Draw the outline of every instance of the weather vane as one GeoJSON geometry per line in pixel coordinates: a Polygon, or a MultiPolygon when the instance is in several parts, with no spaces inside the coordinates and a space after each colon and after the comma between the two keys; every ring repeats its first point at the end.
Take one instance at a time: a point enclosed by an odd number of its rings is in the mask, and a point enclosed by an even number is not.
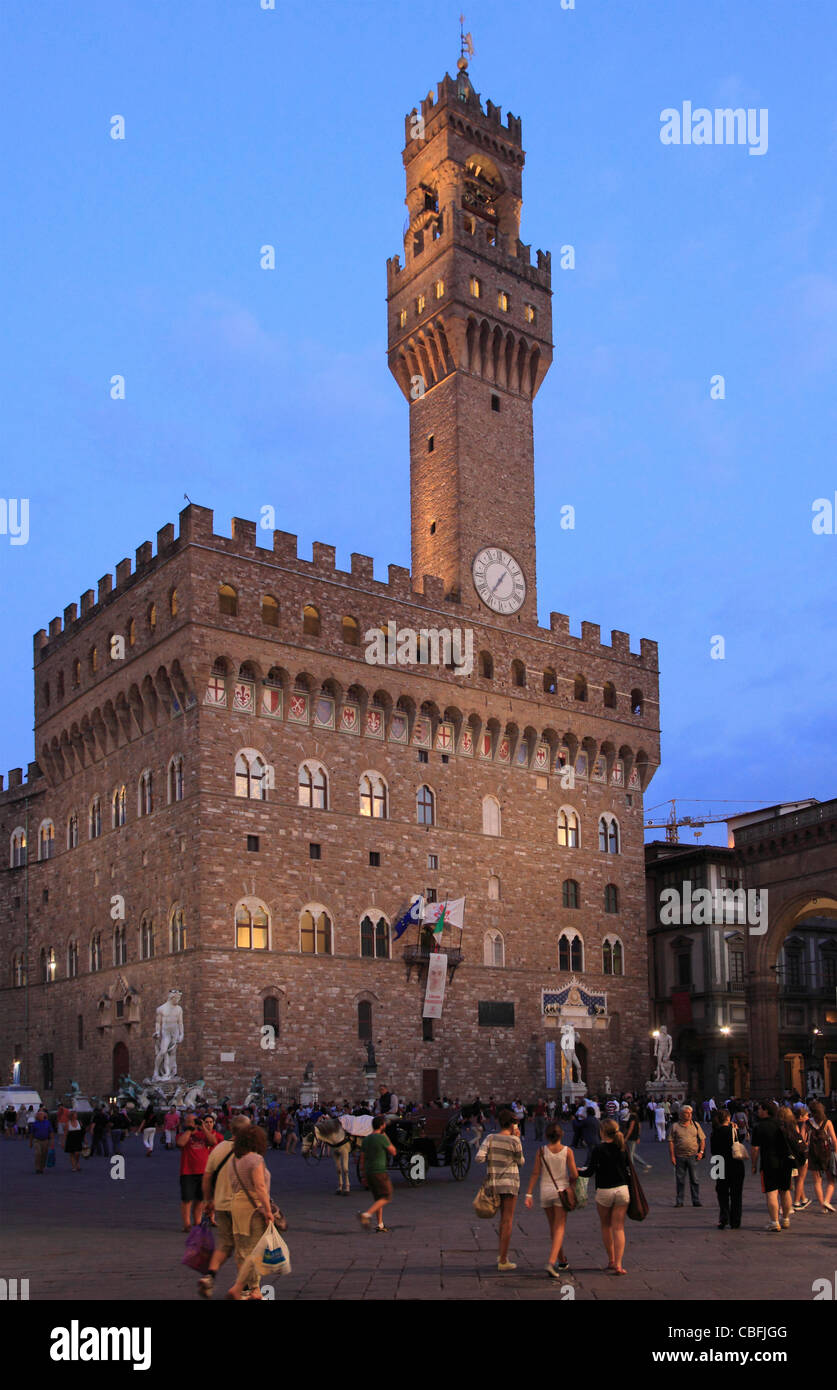
{"type": "Polygon", "coordinates": [[[463,72],[468,68],[468,57],[466,57],[466,50],[469,57],[473,57],[474,53],[474,47],[471,32],[464,33],[464,14],[460,14],[460,38],[461,42],[460,55],[457,65],[458,69],[463,72]]]}

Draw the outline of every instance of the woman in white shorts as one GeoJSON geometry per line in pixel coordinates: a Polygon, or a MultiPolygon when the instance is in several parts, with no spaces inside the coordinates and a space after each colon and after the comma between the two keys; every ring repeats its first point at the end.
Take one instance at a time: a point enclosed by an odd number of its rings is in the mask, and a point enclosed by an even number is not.
{"type": "Polygon", "coordinates": [[[546,1130],[547,1145],[538,1150],[525,1201],[526,1209],[531,1209],[533,1200],[532,1195],[536,1182],[540,1176],[540,1203],[548,1219],[551,1241],[550,1253],[546,1269],[553,1278],[560,1279],[558,1271],[569,1269],[569,1264],[564,1253],[563,1242],[568,1208],[563,1204],[568,1198],[562,1198],[561,1194],[569,1192],[574,1186],[578,1173],[572,1149],[562,1144],[562,1127],[556,1123],[551,1123],[546,1130]]]}
{"type": "Polygon", "coordinates": [[[596,1177],[596,1204],[599,1215],[604,1246],[608,1256],[607,1270],[621,1276],[628,1273],[622,1264],[625,1246],[625,1224],[630,1198],[628,1161],[624,1137],[615,1121],[606,1120],[600,1128],[602,1142],[594,1146],[589,1164],[579,1171],[581,1176],[596,1177]]]}

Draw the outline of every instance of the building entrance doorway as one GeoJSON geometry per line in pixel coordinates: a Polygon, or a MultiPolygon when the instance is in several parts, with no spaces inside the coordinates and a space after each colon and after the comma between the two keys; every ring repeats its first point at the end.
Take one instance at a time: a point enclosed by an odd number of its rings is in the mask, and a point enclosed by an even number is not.
{"type": "Polygon", "coordinates": [[[426,1105],[435,1100],[440,1095],[439,1086],[439,1073],[438,1069],[424,1069],[422,1072],[422,1102],[426,1105]]]}

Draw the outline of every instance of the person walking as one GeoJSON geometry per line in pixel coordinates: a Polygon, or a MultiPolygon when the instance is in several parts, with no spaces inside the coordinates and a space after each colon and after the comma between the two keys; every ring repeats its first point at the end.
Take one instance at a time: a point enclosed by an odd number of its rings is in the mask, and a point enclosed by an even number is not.
{"type": "Polygon", "coordinates": [[[666,1117],[664,1108],[662,1102],[659,1100],[653,1104],[656,1132],[658,1142],[665,1142],[666,1134],[666,1117]]]}
{"type": "Polygon", "coordinates": [[[516,1124],[518,1128],[519,1138],[522,1140],[525,1136],[525,1132],[526,1110],[518,1098],[512,1102],[510,1108],[516,1124]]]}
{"type": "Polygon", "coordinates": [[[293,1112],[289,1112],[286,1116],[284,1132],[285,1144],[285,1149],[288,1154],[293,1153],[297,1148],[299,1141],[297,1130],[296,1118],[293,1112]]]}
{"type": "Polygon", "coordinates": [[[792,1209],[791,1187],[793,1162],[787,1139],[778,1122],[778,1107],[773,1101],[759,1103],[757,1112],[758,1118],[753,1130],[751,1157],[753,1174],[760,1162],[762,1189],[765,1195],[769,1219],[766,1231],[775,1232],[789,1228],[792,1209]]]}
{"type": "Polygon", "coordinates": [[[814,1189],[822,1214],[833,1214],[835,1210],[832,1203],[835,1185],[835,1164],[837,1164],[837,1138],[833,1124],[827,1117],[824,1106],[821,1101],[813,1101],[810,1106],[809,1135],[809,1161],[814,1189]],[[825,1183],[825,1195],[823,1195],[823,1183],[825,1183]]]}
{"type": "Polygon", "coordinates": [[[692,1106],[684,1105],[680,1111],[680,1118],[671,1127],[669,1138],[669,1151],[672,1164],[675,1168],[676,1186],[676,1198],[675,1207],[682,1207],[685,1187],[685,1177],[688,1172],[692,1205],[696,1207],[701,1206],[697,1164],[702,1160],[706,1145],[705,1134],[701,1127],[693,1118],[692,1106]]]}
{"type": "Polygon", "coordinates": [[[62,1101],[57,1110],[56,1123],[56,1129],[58,1141],[62,1146],[70,1115],[70,1111],[63,1101],[62,1101]]]}
{"type": "Polygon", "coordinates": [[[801,1165],[797,1163],[797,1175],[794,1181],[793,1194],[793,1208],[795,1212],[804,1210],[811,1205],[811,1200],[805,1196],[805,1180],[809,1170],[810,1158],[810,1119],[808,1107],[802,1102],[793,1108],[793,1123],[797,1132],[800,1151],[804,1146],[805,1158],[801,1165]]]}
{"type": "Polygon", "coordinates": [[[176,1105],[171,1105],[165,1115],[163,1122],[163,1129],[166,1149],[173,1149],[176,1145],[176,1138],[180,1123],[179,1114],[176,1105]]]}
{"type": "Polygon", "coordinates": [[[600,1141],[600,1123],[591,1108],[587,1108],[582,1122],[580,1138],[582,1143],[586,1145],[587,1151],[585,1161],[589,1165],[595,1147],[600,1141]]]}
{"type": "Polygon", "coordinates": [[[641,1126],[639,1113],[635,1106],[630,1106],[627,1110],[623,1131],[627,1149],[631,1162],[640,1165],[644,1171],[650,1171],[653,1166],[637,1155],[636,1151],[641,1137],[641,1126]]]}
{"type": "Polygon", "coordinates": [[[594,1148],[589,1163],[579,1170],[579,1176],[596,1178],[596,1201],[604,1247],[608,1257],[607,1270],[617,1275],[628,1274],[622,1263],[625,1247],[625,1221],[630,1200],[629,1177],[629,1164],[624,1137],[614,1121],[607,1120],[602,1124],[600,1141],[594,1148]]]}
{"type": "Polygon", "coordinates": [[[54,1134],[46,1111],[42,1106],[36,1113],[32,1128],[32,1133],[35,1163],[35,1172],[38,1176],[43,1173],[47,1163],[48,1151],[54,1147],[54,1134]]]}
{"type": "Polygon", "coordinates": [[[741,1224],[743,1189],[745,1170],[745,1159],[733,1157],[733,1146],[738,1140],[738,1131],[732,1121],[728,1110],[724,1108],[714,1112],[710,1140],[710,1154],[720,1163],[712,1165],[719,1170],[715,1185],[719,1209],[718,1229],[739,1229],[741,1224]]]}
{"type": "Polygon", "coordinates": [[[251,1255],[274,1216],[275,1209],[270,1197],[271,1175],[264,1158],[268,1145],[267,1134],[260,1126],[247,1123],[237,1134],[233,1142],[231,1165],[233,1170],[230,1180],[232,1193],[231,1210],[236,1259],[238,1266],[237,1279],[225,1296],[227,1300],[239,1301],[244,1297],[245,1289],[249,1288],[250,1301],[259,1301],[262,1297],[258,1274],[253,1268],[251,1255]]]}
{"type": "Polygon", "coordinates": [[[215,1277],[219,1269],[235,1251],[235,1240],[232,1218],[232,1202],[233,1198],[231,1161],[233,1154],[235,1137],[251,1123],[247,1116],[235,1116],[231,1122],[232,1140],[221,1140],[208,1155],[207,1164],[202,1177],[202,1193],[205,1213],[215,1220],[216,1232],[215,1239],[216,1243],[207,1272],[198,1282],[198,1295],[206,1299],[212,1298],[215,1285],[215,1277]]]}
{"type": "Polygon", "coordinates": [[[144,1113],[141,1123],[141,1130],[146,1156],[152,1157],[157,1124],[157,1117],[153,1103],[149,1103],[144,1113]]]}
{"type": "Polygon", "coordinates": [[[188,1232],[192,1226],[200,1223],[203,1212],[202,1179],[211,1150],[218,1144],[220,1136],[215,1133],[214,1122],[207,1117],[199,1122],[194,1112],[188,1112],[183,1132],[176,1137],[176,1145],[181,1150],[180,1169],[181,1210],[183,1230],[188,1232]]]}
{"type": "Polygon", "coordinates": [[[539,1099],[536,1104],[534,1110],[534,1131],[536,1141],[543,1142],[544,1138],[547,1118],[547,1107],[544,1099],[539,1099]]]}
{"type": "Polygon", "coordinates": [[[83,1143],[84,1131],[79,1121],[78,1116],[75,1111],[71,1111],[68,1119],[64,1137],[63,1147],[65,1152],[70,1158],[71,1170],[76,1173],[81,1171],[79,1163],[83,1143]]]}
{"type": "Polygon", "coordinates": [[[514,1212],[520,1185],[519,1170],[525,1162],[519,1131],[512,1111],[504,1108],[497,1114],[498,1132],[487,1135],[475,1157],[477,1163],[486,1163],[486,1185],[500,1200],[498,1271],[505,1272],[514,1270],[517,1265],[508,1259],[514,1212]]]}
{"type": "Polygon", "coordinates": [[[546,1270],[552,1278],[561,1278],[558,1272],[569,1268],[563,1245],[567,1213],[570,1208],[570,1190],[579,1176],[572,1150],[562,1143],[563,1128],[553,1121],[546,1131],[547,1144],[538,1150],[525,1199],[526,1208],[531,1209],[533,1201],[532,1193],[536,1184],[540,1178],[539,1196],[541,1205],[547,1217],[550,1233],[550,1250],[546,1270]]]}
{"type": "Polygon", "coordinates": [[[385,1132],[389,1116],[385,1113],[374,1116],[372,1123],[372,1132],[362,1140],[362,1163],[363,1175],[373,1200],[372,1204],[366,1211],[358,1213],[358,1218],[365,1230],[371,1229],[373,1218],[376,1218],[376,1231],[383,1233],[389,1233],[383,1219],[383,1208],[392,1200],[392,1184],[387,1171],[387,1156],[395,1156],[397,1150],[385,1132]]]}

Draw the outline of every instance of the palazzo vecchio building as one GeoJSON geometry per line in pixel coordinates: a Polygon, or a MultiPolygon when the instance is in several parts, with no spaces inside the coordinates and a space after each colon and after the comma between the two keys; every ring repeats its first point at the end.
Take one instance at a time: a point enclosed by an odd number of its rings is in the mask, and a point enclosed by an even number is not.
{"type": "Polygon", "coordinates": [[[582,621],[580,638],[560,612],[537,624],[532,404],[551,363],[551,257],[521,242],[522,122],[478,97],[464,62],[404,122],[407,219],[403,255],[387,262],[388,361],[409,413],[413,571],[390,564],[386,583],[374,578],[372,558],[353,553],[349,572],[336,569],[334,546],[315,542],[311,559],[298,556],[295,536],[234,518],[229,535],[215,533],[212,512],[192,504],[138,549],[34,636],[36,762],[11,772],[0,795],[2,963],[0,1062],[7,1081],[14,1062],[51,1103],[75,1080],[86,1094],[108,1096],[123,1072],[142,1082],[153,1070],[155,1012],[172,988],[181,989],[185,1031],[177,1071],[240,1103],[256,1070],[268,1092],[294,1096],[310,1061],[323,1099],[363,1096],[367,1041],[373,1041],[380,1075],[402,1097],[536,1096],[561,1086],[560,1021],[576,1025],[585,1080],[593,1089],[641,1087],[650,1072],[642,797],[660,758],[657,647],[582,621]],[[395,921],[414,896],[466,899],[463,930],[445,928],[449,980],[441,1018],[422,1019],[429,948],[415,927],[394,940],[395,921]],[[473,634],[474,671],[436,659],[399,665],[392,637],[404,630],[473,634]],[[367,661],[369,629],[385,631],[386,665],[367,661]],[[275,1027],[275,1048],[262,1048],[264,1023],[275,1027]]]}

